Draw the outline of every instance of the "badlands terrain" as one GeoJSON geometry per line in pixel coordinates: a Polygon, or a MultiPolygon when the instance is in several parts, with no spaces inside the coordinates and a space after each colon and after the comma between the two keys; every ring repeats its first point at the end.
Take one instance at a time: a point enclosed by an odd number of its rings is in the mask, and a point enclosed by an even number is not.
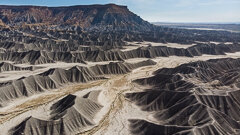
{"type": "Polygon", "coordinates": [[[113,4],[98,5],[63,7],[15,6],[0,6],[0,135],[109,135],[240,135],[240,33],[223,30],[209,30],[187,29],[157,26],[149,23],[130,11],[127,7],[113,4]]]}

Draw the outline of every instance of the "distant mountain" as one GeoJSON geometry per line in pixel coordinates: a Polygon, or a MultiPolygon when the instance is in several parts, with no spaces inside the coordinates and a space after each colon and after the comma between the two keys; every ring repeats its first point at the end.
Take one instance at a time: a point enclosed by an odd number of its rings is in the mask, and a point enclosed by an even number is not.
{"type": "Polygon", "coordinates": [[[103,28],[108,27],[115,29],[119,28],[120,29],[128,29],[135,30],[133,29],[144,30],[148,29],[153,26],[132,12],[125,6],[121,6],[113,4],[108,4],[106,5],[83,5],[64,7],[56,7],[34,6],[8,6],[4,5],[0,6],[0,22],[10,25],[34,24],[43,25],[76,25],[86,29],[95,27],[99,28],[103,28]]]}
{"type": "Polygon", "coordinates": [[[151,23],[158,26],[162,26],[172,28],[178,28],[191,29],[208,30],[218,30],[225,31],[240,32],[240,23],[236,22],[222,23],[174,23],[156,22],[151,23]]]}

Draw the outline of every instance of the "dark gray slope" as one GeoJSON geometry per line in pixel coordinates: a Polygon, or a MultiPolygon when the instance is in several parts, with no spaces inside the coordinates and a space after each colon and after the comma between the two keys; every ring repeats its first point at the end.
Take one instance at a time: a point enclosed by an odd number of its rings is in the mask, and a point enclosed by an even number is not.
{"type": "Polygon", "coordinates": [[[83,67],[74,67],[68,70],[60,69],[51,69],[41,74],[37,75],[31,76],[17,80],[12,81],[11,83],[2,87],[0,87],[0,91],[1,95],[0,102],[2,103],[12,99],[18,98],[24,96],[30,96],[36,93],[43,92],[48,90],[55,89],[70,83],[83,83],[99,79],[102,79],[102,77],[98,77],[94,75],[94,73],[87,68],[83,67]]]}
{"type": "Polygon", "coordinates": [[[92,71],[97,75],[112,74],[125,74],[130,72],[134,69],[141,67],[147,66],[154,65],[157,63],[151,60],[146,60],[148,61],[144,61],[132,64],[131,63],[119,62],[111,62],[107,65],[98,65],[91,67],[92,71]]]}
{"type": "MultiPolygon", "coordinates": [[[[89,127],[87,126],[92,126],[95,124],[93,120],[93,119],[96,114],[103,107],[95,99],[88,98],[92,96],[87,97],[78,97],[74,95],[69,95],[53,104],[50,109],[51,113],[50,112],[51,115],[49,119],[43,120],[37,118],[31,117],[29,117],[22,122],[18,125],[10,130],[9,133],[10,134],[16,135],[20,134],[33,135],[66,135],[75,134],[84,130],[84,128],[89,127]]],[[[96,95],[96,98],[97,98],[100,92],[101,91],[94,91],[89,93],[89,95],[96,95]]]]}
{"type": "Polygon", "coordinates": [[[240,45],[236,43],[236,44],[227,45],[225,44],[216,45],[214,44],[200,44],[190,47],[186,49],[180,48],[173,48],[161,46],[155,46],[143,47],[133,50],[123,52],[119,50],[114,50],[104,51],[100,49],[91,51],[81,52],[58,52],[38,51],[16,52],[8,51],[0,54],[0,60],[11,61],[18,63],[42,64],[45,63],[53,63],[59,61],[70,63],[84,63],[84,61],[92,61],[96,62],[105,61],[122,61],[126,59],[135,58],[153,58],[157,57],[180,56],[185,56],[187,57],[200,56],[204,54],[215,55],[224,55],[227,53],[232,53],[240,51],[240,45]]]}
{"type": "Polygon", "coordinates": [[[131,131],[133,134],[140,135],[187,135],[190,133],[188,132],[179,133],[184,130],[186,130],[187,131],[191,129],[191,127],[184,127],[172,126],[162,125],[158,125],[142,120],[129,120],[130,124],[131,131]]]}
{"type": "Polygon", "coordinates": [[[238,114],[240,113],[240,100],[239,96],[240,90],[240,73],[239,75],[240,67],[240,59],[232,59],[221,59],[205,61],[200,61],[181,65],[175,68],[163,68],[156,71],[154,77],[136,80],[136,82],[142,85],[146,85],[147,84],[153,86],[152,88],[143,92],[126,94],[126,97],[136,103],[143,111],[147,111],[153,113],[153,117],[161,124],[154,124],[150,122],[139,120],[130,121],[131,125],[131,129],[133,134],[153,135],[158,134],[166,135],[173,134],[196,134],[200,135],[217,134],[240,134],[240,126],[239,122],[240,118],[238,114]],[[144,130],[135,127],[144,126],[144,130]]]}
{"type": "Polygon", "coordinates": [[[31,66],[32,67],[21,67],[15,66],[12,64],[5,62],[1,62],[0,65],[0,72],[7,71],[17,71],[28,70],[32,70],[35,69],[31,66]]]}
{"type": "Polygon", "coordinates": [[[0,104],[3,105],[8,102],[7,101],[26,96],[26,97],[31,96],[36,93],[44,92],[49,90],[56,89],[68,84],[75,83],[85,83],[91,81],[102,79],[104,79],[103,75],[116,74],[123,74],[131,72],[132,70],[140,67],[153,65],[157,64],[155,62],[151,60],[146,60],[148,61],[143,61],[138,63],[132,64],[120,62],[107,64],[108,65],[97,65],[89,68],[85,67],[76,66],[66,70],[58,68],[49,70],[40,74],[23,78],[22,78],[4,83],[4,81],[1,85],[0,90],[0,104]]]}

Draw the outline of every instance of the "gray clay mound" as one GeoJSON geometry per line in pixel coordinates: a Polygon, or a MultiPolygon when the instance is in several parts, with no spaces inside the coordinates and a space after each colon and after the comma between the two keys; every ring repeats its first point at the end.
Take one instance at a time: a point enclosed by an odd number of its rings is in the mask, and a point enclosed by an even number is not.
{"type": "Polygon", "coordinates": [[[3,104],[10,100],[25,96],[30,96],[34,94],[54,89],[59,88],[65,85],[72,83],[87,83],[85,82],[96,80],[103,79],[102,77],[98,77],[93,74],[88,68],[82,67],[77,67],[77,66],[68,70],[60,69],[51,69],[45,72],[38,75],[31,76],[13,81],[0,87],[0,103],[3,104]]]}
{"type": "Polygon", "coordinates": [[[132,64],[124,62],[111,62],[107,65],[98,65],[91,67],[91,69],[96,75],[113,74],[125,74],[130,72],[134,69],[141,67],[154,65],[157,63],[151,60],[145,60],[147,61],[143,61],[136,63],[132,64]]]}
{"type": "Polygon", "coordinates": [[[1,62],[0,65],[0,72],[7,71],[16,71],[29,70],[33,70],[35,69],[31,66],[32,67],[21,67],[15,66],[12,64],[5,62],[1,62]]]}
{"type": "Polygon", "coordinates": [[[75,66],[67,70],[59,68],[49,69],[49,70],[37,75],[31,76],[25,78],[21,78],[17,80],[9,81],[11,82],[2,83],[0,89],[0,103],[3,107],[7,102],[7,101],[22,97],[28,97],[33,95],[37,93],[45,92],[49,90],[56,89],[68,84],[75,83],[87,83],[87,82],[96,80],[105,79],[104,75],[113,74],[123,74],[131,72],[134,69],[144,66],[148,66],[156,64],[156,63],[151,60],[146,60],[148,61],[143,61],[138,63],[132,64],[120,62],[107,64],[108,65],[97,65],[89,68],[85,67],[75,66]]]}
{"type": "Polygon", "coordinates": [[[69,95],[58,101],[51,106],[50,111],[51,111],[49,119],[42,120],[37,118],[31,117],[29,117],[22,122],[20,124],[9,131],[9,134],[17,135],[21,134],[32,135],[70,135],[75,134],[79,132],[81,132],[87,127],[92,126],[96,123],[92,120],[96,114],[102,107],[103,106],[99,104],[96,99],[94,100],[91,98],[97,98],[100,92],[101,91],[93,91],[82,97],[80,97],[73,95],[69,95]]]}
{"type": "Polygon", "coordinates": [[[0,60],[8,61],[12,61],[16,63],[26,63],[35,64],[54,63],[58,61],[69,63],[81,63],[85,64],[85,61],[101,62],[102,61],[123,61],[127,59],[136,58],[154,58],[158,57],[179,56],[184,56],[189,57],[200,56],[204,54],[213,55],[224,55],[228,53],[240,52],[240,45],[237,43],[229,45],[223,44],[218,45],[212,44],[201,44],[189,47],[185,49],[183,48],[174,48],[162,46],[158,46],[140,47],[140,48],[128,51],[113,50],[109,50],[105,51],[100,49],[96,50],[92,50],[84,52],[80,52],[62,51],[64,52],[42,51],[43,50],[36,51],[30,50],[32,51],[16,52],[8,51],[0,54],[0,60]]]}
{"type": "Polygon", "coordinates": [[[240,113],[239,107],[240,107],[239,101],[240,101],[239,95],[240,91],[239,89],[240,77],[239,73],[240,69],[240,59],[217,59],[219,60],[200,61],[181,65],[175,68],[164,68],[156,71],[154,76],[134,81],[142,85],[151,85],[153,89],[149,89],[143,92],[125,94],[127,95],[125,96],[141,107],[142,110],[153,113],[153,117],[161,124],[156,124],[141,120],[130,120],[131,130],[133,134],[151,135],[160,134],[166,135],[171,134],[197,134],[201,135],[216,134],[240,134],[240,126],[239,122],[240,118],[238,114],[240,113]],[[197,79],[197,83],[193,82],[197,79]],[[212,82],[218,82],[216,83],[210,83],[212,82]]]}

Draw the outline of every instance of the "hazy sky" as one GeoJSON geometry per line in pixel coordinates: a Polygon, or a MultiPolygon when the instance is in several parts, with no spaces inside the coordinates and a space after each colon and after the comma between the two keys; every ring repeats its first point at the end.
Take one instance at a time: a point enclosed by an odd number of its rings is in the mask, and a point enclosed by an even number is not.
{"type": "Polygon", "coordinates": [[[127,5],[129,9],[140,16],[144,19],[151,22],[157,22],[155,21],[164,22],[240,22],[240,0],[0,0],[0,5],[40,5],[51,6],[76,5],[99,4],[114,3],[123,5],[127,5]]]}

